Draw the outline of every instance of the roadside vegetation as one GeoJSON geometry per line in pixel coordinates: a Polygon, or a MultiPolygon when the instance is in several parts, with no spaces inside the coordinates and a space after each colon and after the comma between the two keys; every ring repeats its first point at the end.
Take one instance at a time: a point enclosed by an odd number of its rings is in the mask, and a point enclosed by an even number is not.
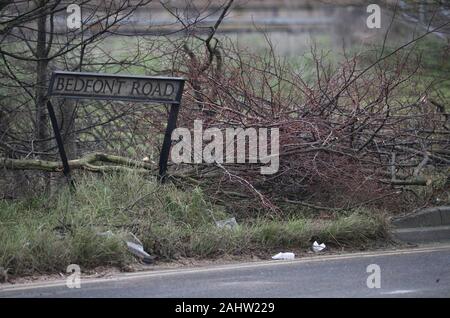
{"type": "Polygon", "coordinates": [[[315,235],[331,247],[365,248],[375,240],[386,237],[387,225],[384,214],[361,209],[334,214],[325,219],[313,218],[302,210],[269,219],[237,217],[238,227],[231,229],[217,227],[215,221],[235,216],[232,212],[211,204],[198,187],[184,192],[169,184],[161,186],[153,180],[134,174],[115,174],[102,176],[82,175],[77,177],[75,193],[64,189],[50,197],[44,196],[16,202],[0,201],[0,267],[7,269],[10,275],[23,275],[41,273],[64,272],[68,264],[79,264],[83,270],[106,265],[121,267],[136,261],[128,251],[122,238],[130,232],[134,234],[143,242],[145,250],[161,261],[165,261],[188,257],[211,258],[228,255],[268,256],[272,253],[287,249],[307,249],[311,244],[310,239],[315,235]],[[109,230],[115,235],[101,235],[109,230]]]}

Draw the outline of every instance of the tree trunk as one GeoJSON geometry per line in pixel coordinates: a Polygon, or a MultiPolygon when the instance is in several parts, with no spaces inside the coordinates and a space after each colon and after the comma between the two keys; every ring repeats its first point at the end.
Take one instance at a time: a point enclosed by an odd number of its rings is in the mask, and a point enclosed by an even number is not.
{"type": "MultiPolygon", "coordinates": [[[[36,113],[35,126],[35,133],[36,147],[39,152],[47,152],[50,144],[47,140],[49,137],[49,133],[47,124],[48,120],[46,105],[46,93],[48,58],[47,43],[47,15],[43,12],[41,13],[37,20],[37,32],[36,55],[37,62],[36,63],[36,73],[35,96],[36,113]]],[[[45,190],[49,190],[50,184],[49,175],[45,172],[42,176],[44,180],[44,184],[45,190]]],[[[36,2],[41,9],[43,11],[45,10],[45,0],[40,0],[36,2]]],[[[40,159],[46,159],[46,155],[40,155],[40,159]]]]}

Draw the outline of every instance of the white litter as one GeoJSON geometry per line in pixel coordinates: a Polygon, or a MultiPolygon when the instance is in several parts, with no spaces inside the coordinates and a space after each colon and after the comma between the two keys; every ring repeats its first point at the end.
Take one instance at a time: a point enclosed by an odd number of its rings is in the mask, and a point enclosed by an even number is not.
{"type": "MultiPolygon", "coordinates": [[[[124,240],[127,245],[129,252],[130,252],[137,257],[141,259],[145,263],[152,263],[155,257],[150,255],[144,250],[142,242],[133,234],[133,233],[129,232],[125,234],[124,240]]],[[[113,237],[114,233],[109,230],[108,231],[100,233],[98,233],[98,235],[108,237],[113,237]]]]}
{"type": "Polygon", "coordinates": [[[145,252],[142,245],[127,241],[126,243],[128,248],[130,252],[138,257],[142,258],[142,259],[152,257],[146,252],[145,252]]]}
{"type": "Polygon", "coordinates": [[[148,157],[145,157],[141,160],[146,163],[155,164],[155,162],[148,157]]]}
{"type": "Polygon", "coordinates": [[[291,252],[281,252],[277,254],[273,256],[272,255],[272,259],[277,260],[291,260],[295,259],[295,254],[291,252]]]}
{"type": "Polygon", "coordinates": [[[216,222],[216,226],[220,228],[225,228],[232,229],[237,227],[238,225],[236,220],[235,217],[231,217],[233,218],[217,221],[216,222]]]}
{"type": "Polygon", "coordinates": [[[312,246],[312,250],[317,253],[318,252],[320,252],[326,248],[326,245],[324,243],[320,244],[319,245],[317,241],[314,241],[312,246]]]}
{"type": "Polygon", "coordinates": [[[150,263],[153,261],[154,257],[149,254],[144,250],[142,242],[132,233],[128,232],[125,238],[126,243],[129,251],[133,254],[139,258],[140,258],[146,263],[150,263]]]}

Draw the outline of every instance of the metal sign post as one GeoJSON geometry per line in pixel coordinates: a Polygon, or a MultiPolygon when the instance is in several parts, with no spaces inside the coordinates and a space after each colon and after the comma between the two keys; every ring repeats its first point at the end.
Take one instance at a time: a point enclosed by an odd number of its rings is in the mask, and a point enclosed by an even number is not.
{"type": "MultiPolygon", "coordinates": [[[[77,99],[89,99],[116,100],[140,102],[159,103],[167,104],[171,105],[159,161],[159,173],[160,181],[164,182],[166,176],[168,159],[170,152],[172,131],[176,128],[177,118],[181,102],[182,94],[185,80],[183,78],[138,76],[108,74],[96,73],[74,72],[65,72],[58,71],[53,72],[48,90],[48,97],[52,96],[77,99]]],[[[51,102],[48,99],[47,106],[63,166],[63,173],[70,181],[70,169],[54,110],[51,102]]]]}
{"type": "Polygon", "coordinates": [[[172,133],[176,126],[177,119],[180,106],[179,104],[172,104],[170,110],[168,119],[162,147],[160,154],[159,165],[159,175],[161,182],[164,182],[166,174],[169,155],[170,154],[171,140],[172,133]]]}
{"type": "Polygon", "coordinates": [[[73,183],[70,174],[70,168],[66,154],[63,141],[61,135],[54,109],[49,99],[47,102],[47,107],[51,122],[54,132],[58,148],[63,166],[63,172],[68,181],[68,183],[72,185],[73,187],[73,183]]]}

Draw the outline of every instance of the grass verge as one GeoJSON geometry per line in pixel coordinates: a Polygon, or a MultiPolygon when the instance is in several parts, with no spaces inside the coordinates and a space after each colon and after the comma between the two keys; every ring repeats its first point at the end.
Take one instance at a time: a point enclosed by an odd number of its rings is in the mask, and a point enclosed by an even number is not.
{"type": "Polygon", "coordinates": [[[311,236],[317,236],[330,245],[345,246],[361,248],[378,239],[386,237],[386,222],[382,214],[364,210],[356,210],[325,220],[292,215],[285,219],[238,219],[239,226],[231,230],[218,228],[214,222],[231,216],[221,209],[210,204],[199,188],[184,192],[169,184],[161,186],[155,182],[134,174],[117,174],[102,177],[87,175],[78,178],[76,192],[63,190],[51,197],[40,197],[17,202],[0,201],[0,266],[13,275],[24,275],[40,273],[64,272],[68,264],[75,263],[86,269],[102,266],[124,266],[134,261],[128,252],[121,237],[130,231],[142,240],[147,251],[163,260],[169,260],[181,257],[211,258],[228,254],[237,255],[243,254],[254,255],[292,248],[307,248],[311,236]],[[106,231],[114,232],[114,236],[98,235],[106,231]]]}

